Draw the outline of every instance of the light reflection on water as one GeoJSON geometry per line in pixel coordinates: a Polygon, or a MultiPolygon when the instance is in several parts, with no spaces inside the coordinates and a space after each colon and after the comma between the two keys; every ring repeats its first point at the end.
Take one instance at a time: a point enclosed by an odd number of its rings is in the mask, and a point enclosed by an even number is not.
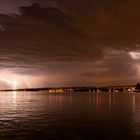
{"type": "Polygon", "coordinates": [[[15,139],[19,140],[30,139],[28,140],[61,139],[85,139],[83,140],[92,139],[109,139],[113,140],[126,139],[140,139],[140,93],[95,93],[91,94],[87,93],[65,93],[61,94],[53,93],[46,93],[24,92],[2,92],[0,95],[0,140],[15,140],[15,139]]]}
{"type": "Polygon", "coordinates": [[[13,104],[16,105],[16,91],[13,91],[12,95],[13,93],[13,104]]]}

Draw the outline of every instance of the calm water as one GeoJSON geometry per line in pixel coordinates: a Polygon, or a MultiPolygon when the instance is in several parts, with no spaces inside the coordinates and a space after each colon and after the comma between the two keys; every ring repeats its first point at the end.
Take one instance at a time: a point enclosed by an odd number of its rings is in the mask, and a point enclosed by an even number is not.
{"type": "Polygon", "coordinates": [[[86,93],[78,94],[80,93],[56,94],[58,93],[53,94],[28,92],[26,93],[21,92],[17,93],[11,93],[0,93],[0,140],[59,140],[57,139],[66,140],[100,140],[98,139],[107,140],[116,140],[125,139],[123,140],[133,139],[135,140],[140,139],[140,93],[132,93],[120,94],[118,93],[114,94],[110,93],[90,94],[86,93]]]}

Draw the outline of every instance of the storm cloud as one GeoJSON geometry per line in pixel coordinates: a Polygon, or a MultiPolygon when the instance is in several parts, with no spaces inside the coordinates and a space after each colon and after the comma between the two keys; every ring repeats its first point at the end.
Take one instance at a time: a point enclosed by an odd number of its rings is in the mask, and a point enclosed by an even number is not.
{"type": "Polygon", "coordinates": [[[0,70],[9,70],[15,73],[31,77],[35,75],[42,78],[42,82],[38,83],[39,87],[41,85],[45,86],[45,83],[51,86],[85,85],[108,84],[114,84],[116,80],[118,84],[137,82],[137,78],[139,71],[138,61],[134,60],[129,53],[132,52],[139,52],[140,46],[140,26],[139,28],[140,20],[140,11],[138,6],[140,2],[138,0],[118,1],[114,0],[114,1],[109,0],[105,1],[101,0],[80,0],[71,1],[63,0],[55,1],[47,0],[49,1],[39,0],[38,1],[32,0],[19,0],[11,1],[9,0],[5,1],[1,1],[0,12],[0,70]]]}

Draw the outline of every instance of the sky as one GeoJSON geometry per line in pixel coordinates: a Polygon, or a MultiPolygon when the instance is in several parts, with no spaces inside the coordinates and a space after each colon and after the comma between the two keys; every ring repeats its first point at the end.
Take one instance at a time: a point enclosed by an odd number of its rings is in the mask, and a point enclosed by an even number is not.
{"type": "Polygon", "coordinates": [[[17,88],[34,87],[47,87],[82,86],[94,86],[117,85],[129,85],[139,83],[140,69],[140,11],[139,9],[140,1],[138,0],[73,0],[0,0],[0,89],[12,87],[15,80],[17,81],[17,88]]]}

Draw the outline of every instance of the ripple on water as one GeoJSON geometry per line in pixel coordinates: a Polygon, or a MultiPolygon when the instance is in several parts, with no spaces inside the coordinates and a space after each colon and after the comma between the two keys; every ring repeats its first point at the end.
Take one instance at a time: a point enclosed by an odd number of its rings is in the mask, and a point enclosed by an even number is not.
{"type": "Polygon", "coordinates": [[[77,140],[82,139],[86,140],[91,139],[107,139],[105,140],[111,139],[115,140],[124,139],[140,139],[140,94],[105,94],[80,94],[76,93],[72,94],[60,94],[24,93],[20,92],[13,96],[13,94],[9,93],[1,94],[0,96],[1,100],[0,105],[0,140],[28,140],[64,139],[75,139],[77,140]]]}

